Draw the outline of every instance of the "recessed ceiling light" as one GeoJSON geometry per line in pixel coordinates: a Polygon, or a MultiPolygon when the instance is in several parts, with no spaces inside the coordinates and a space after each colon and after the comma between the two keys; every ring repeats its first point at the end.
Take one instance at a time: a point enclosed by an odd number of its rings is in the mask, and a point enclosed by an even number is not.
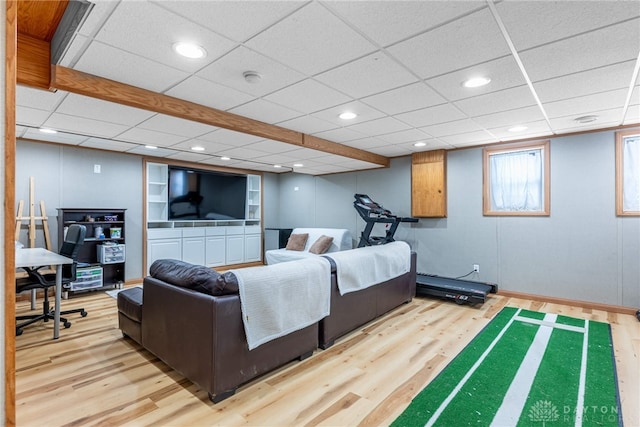
{"type": "Polygon", "coordinates": [[[201,146],[194,146],[190,148],[192,149],[190,150],[195,151],[205,151],[205,148],[201,146]]]}
{"type": "Polygon", "coordinates": [[[39,131],[43,133],[52,134],[58,133],[57,132],[57,131],[52,129],[44,128],[40,128],[39,131]]]}
{"type": "Polygon", "coordinates": [[[588,123],[596,121],[598,118],[598,116],[596,115],[586,115],[574,119],[576,122],[581,123],[588,123]]]}
{"type": "Polygon", "coordinates": [[[483,86],[488,84],[491,80],[490,78],[486,77],[475,77],[467,80],[463,82],[463,86],[467,88],[474,88],[483,86]]]}
{"type": "Polygon", "coordinates": [[[353,119],[357,117],[357,114],[349,111],[345,111],[347,112],[344,112],[339,115],[339,118],[345,120],[349,120],[353,119]]]}
{"type": "Polygon", "coordinates": [[[301,167],[305,166],[301,163],[297,163],[293,164],[293,167],[301,167]]]}
{"type": "Polygon", "coordinates": [[[422,147],[426,146],[426,143],[424,142],[417,142],[413,144],[416,147],[422,147]]]}
{"type": "Polygon", "coordinates": [[[278,164],[276,164],[272,167],[277,168],[281,168],[282,166],[278,164]]]}
{"type": "Polygon", "coordinates": [[[515,126],[508,129],[509,132],[518,132],[523,131],[527,129],[528,129],[528,127],[520,125],[516,126],[515,126]]]}
{"type": "Polygon", "coordinates": [[[222,156],[221,158],[220,156],[220,160],[226,161],[230,160],[230,158],[226,156],[222,156]]]}
{"type": "Polygon", "coordinates": [[[178,42],[173,44],[173,48],[176,52],[182,56],[192,59],[197,59],[202,58],[206,56],[206,50],[202,47],[198,45],[191,43],[182,42],[178,42]]]}
{"type": "Polygon", "coordinates": [[[150,150],[154,150],[158,148],[157,146],[149,145],[145,145],[145,148],[150,150]]]}
{"type": "Polygon", "coordinates": [[[255,71],[246,71],[242,74],[246,82],[252,84],[256,84],[260,82],[262,78],[261,74],[255,71]]]}

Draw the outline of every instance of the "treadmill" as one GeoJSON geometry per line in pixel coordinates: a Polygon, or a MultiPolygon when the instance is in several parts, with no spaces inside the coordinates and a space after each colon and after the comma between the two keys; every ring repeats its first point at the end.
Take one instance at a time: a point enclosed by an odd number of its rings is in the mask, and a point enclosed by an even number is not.
{"type": "Polygon", "coordinates": [[[368,195],[362,194],[355,194],[353,205],[356,210],[366,223],[365,228],[361,234],[358,248],[366,246],[380,245],[395,241],[394,236],[398,226],[402,222],[418,222],[418,218],[408,217],[399,217],[393,214],[382,206],[371,199],[368,195]],[[372,229],[376,223],[385,223],[390,225],[386,231],[385,236],[371,236],[372,229]]]}
{"type": "Polygon", "coordinates": [[[416,276],[416,296],[430,296],[452,300],[458,304],[463,304],[467,303],[471,305],[478,303],[484,303],[488,293],[497,293],[498,289],[498,284],[450,278],[441,276],[418,273],[416,276]]]}

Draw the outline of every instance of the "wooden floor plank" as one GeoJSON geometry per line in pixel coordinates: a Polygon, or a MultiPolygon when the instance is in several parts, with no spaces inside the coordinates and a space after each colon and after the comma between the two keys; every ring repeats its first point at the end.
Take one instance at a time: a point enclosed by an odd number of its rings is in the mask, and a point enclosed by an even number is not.
{"type": "MultiPolygon", "coordinates": [[[[71,328],[61,330],[60,340],[51,340],[53,322],[39,323],[25,328],[23,335],[16,338],[16,408],[18,426],[47,425],[55,426],[95,425],[152,426],[165,425],[188,426],[214,425],[243,426],[388,425],[404,410],[414,396],[440,372],[503,307],[512,306],[611,323],[622,406],[625,425],[640,426],[640,323],[632,316],[552,303],[493,295],[481,306],[461,306],[450,302],[420,297],[342,338],[327,350],[317,350],[308,360],[292,362],[241,387],[234,396],[217,404],[210,402],[205,392],[178,374],[130,339],[124,339],[117,327],[116,300],[102,292],[92,292],[63,301],[64,309],[83,306],[89,313],[86,318],[70,314],[71,328]]],[[[29,311],[28,300],[17,304],[17,314],[29,311]]]]}

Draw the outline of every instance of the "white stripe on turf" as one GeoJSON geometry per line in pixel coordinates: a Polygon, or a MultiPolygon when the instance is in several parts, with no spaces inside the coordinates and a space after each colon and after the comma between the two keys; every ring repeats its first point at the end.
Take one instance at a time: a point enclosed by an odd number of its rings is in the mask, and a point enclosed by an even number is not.
{"type": "Polygon", "coordinates": [[[586,378],[587,361],[588,341],[589,321],[585,319],[585,331],[583,341],[581,363],[578,392],[578,397],[576,405],[576,413],[575,426],[577,427],[582,426],[582,418],[584,401],[584,397],[586,378]]]}
{"type": "Polygon", "coordinates": [[[569,325],[559,323],[547,322],[543,320],[536,319],[519,316],[514,319],[522,322],[529,323],[538,325],[549,326],[555,328],[576,332],[584,333],[586,328],[569,325]]]}
{"type": "Polygon", "coordinates": [[[514,321],[521,311],[521,309],[518,309],[511,319],[507,323],[491,343],[474,364],[456,386],[447,397],[440,405],[425,425],[425,427],[431,427],[436,421],[451,401],[456,395],[481,364],[514,321]]]}
{"type": "Polygon", "coordinates": [[[491,426],[512,426],[517,424],[527,399],[530,390],[543,357],[557,318],[557,314],[545,314],[543,321],[538,330],[505,395],[501,404],[492,421],[491,426]]]}

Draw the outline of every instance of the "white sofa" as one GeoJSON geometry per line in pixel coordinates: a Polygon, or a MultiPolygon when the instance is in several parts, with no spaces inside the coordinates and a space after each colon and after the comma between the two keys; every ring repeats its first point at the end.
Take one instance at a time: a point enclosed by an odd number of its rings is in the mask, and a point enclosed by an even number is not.
{"type": "Polygon", "coordinates": [[[333,240],[326,253],[352,249],[353,245],[352,237],[350,231],[346,229],[324,228],[294,228],[291,234],[301,234],[308,233],[308,238],[306,242],[304,250],[300,251],[281,249],[266,250],[265,254],[266,264],[273,264],[295,260],[308,257],[319,256],[309,252],[309,249],[318,238],[323,235],[333,237],[333,240]]]}

